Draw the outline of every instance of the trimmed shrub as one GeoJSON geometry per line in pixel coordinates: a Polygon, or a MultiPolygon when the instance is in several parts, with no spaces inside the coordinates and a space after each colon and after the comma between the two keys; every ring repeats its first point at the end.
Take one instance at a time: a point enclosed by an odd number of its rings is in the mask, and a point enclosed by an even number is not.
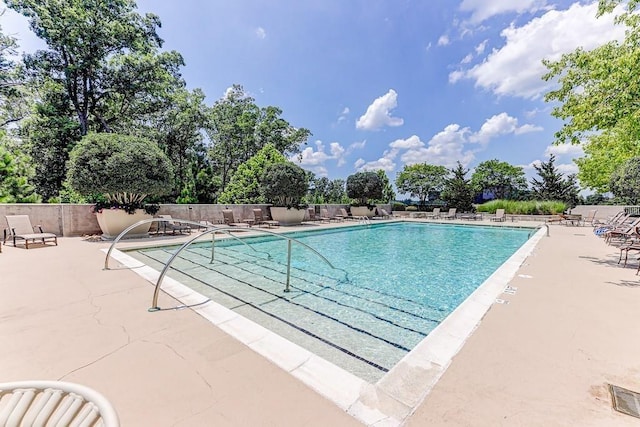
{"type": "Polygon", "coordinates": [[[493,200],[477,206],[477,211],[480,212],[495,213],[497,209],[504,209],[506,214],[531,215],[546,215],[559,214],[565,212],[568,207],[564,202],[556,201],[525,201],[503,200],[493,200]]]}

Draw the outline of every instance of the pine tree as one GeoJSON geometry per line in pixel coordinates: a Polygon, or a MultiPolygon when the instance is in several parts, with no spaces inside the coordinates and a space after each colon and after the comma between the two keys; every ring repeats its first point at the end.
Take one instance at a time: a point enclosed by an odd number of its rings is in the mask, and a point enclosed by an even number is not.
{"type": "Polygon", "coordinates": [[[540,165],[533,165],[538,173],[540,179],[533,178],[531,179],[533,197],[539,200],[555,200],[562,201],[573,207],[576,205],[579,198],[579,189],[575,174],[569,175],[565,178],[561,172],[554,165],[555,159],[555,155],[552,154],[547,162],[541,162],[540,165]]]}
{"type": "Polygon", "coordinates": [[[452,177],[447,179],[445,185],[443,192],[441,194],[441,198],[446,202],[448,206],[457,208],[458,211],[463,212],[468,212],[474,210],[473,206],[474,192],[470,179],[466,179],[466,174],[470,171],[467,169],[465,170],[459,161],[456,168],[451,169],[452,177]]]}

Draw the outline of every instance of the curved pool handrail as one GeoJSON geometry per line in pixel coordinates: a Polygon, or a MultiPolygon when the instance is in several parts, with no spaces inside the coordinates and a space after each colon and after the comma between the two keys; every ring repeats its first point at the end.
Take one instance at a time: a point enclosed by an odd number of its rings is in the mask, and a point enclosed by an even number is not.
{"type": "MultiPolygon", "coordinates": [[[[113,241],[108,250],[106,254],[105,260],[104,269],[108,270],[109,268],[108,262],[109,264],[110,255],[115,246],[128,232],[142,224],[148,223],[159,222],[163,222],[168,221],[168,219],[162,218],[151,218],[141,220],[130,226],[124,229],[113,241]]],[[[213,225],[207,225],[203,223],[190,220],[174,219],[170,219],[173,221],[194,225],[200,227],[211,228],[216,227],[213,225]]]]}
{"type": "MultiPolygon", "coordinates": [[[[195,225],[199,227],[205,227],[206,230],[196,235],[185,242],[181,246],[169,259],[161,272],[155,287],[152,305],[149,311],[156,311],[160,309],[157,304],[161,282],[173,261],[183,249],[187,247],[197,239],[209,233],[212,233],[212,251],[215,245],[215,233],[222,232],[244,244],[254,251],[259,252],[245,241],[230,233],[238,229],[232,226],[207,224],[190,220],[176,219],[171,219],[177,222],[195,225]]],[[[348,274],[344,269],[336,267],[325,257],[311,246],[296,239],[275,232],[257,228],[253,228],[249,231],[265,233],[288,241],[287,274],[285,292],[289,292],[291,253],[291,243],[294,242],[310,250],[324,261],[328,265],[333,269],[344,273],[347,281],[348,279],[348,274]]],[[[123,230],[114,240],[106,253],[104,269],[109,270],[108,264],[111,253],[115,246],[121,239],[125,235],[131,230],[142,224],[156,222],[166,221],[168,219],[160,218],[153,218],[141,220],[123,230]]]]}

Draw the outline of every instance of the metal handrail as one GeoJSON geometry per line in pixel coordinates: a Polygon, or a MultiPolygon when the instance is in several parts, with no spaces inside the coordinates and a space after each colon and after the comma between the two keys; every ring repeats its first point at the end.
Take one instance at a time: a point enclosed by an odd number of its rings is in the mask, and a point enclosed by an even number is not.
{"type": "Polygon", "coordinates": [[[105,270],[109,270],[109,264],[110,255],[112,251],[115,246],[127,233],[140,225],[148,223],[174,221],[182,223],[186,223],[191,225],[195,225],[201,228],[209,228],[216,227],[213,225],[207,225],[203,223],[190,220],[184,220],[161,218],[151,218],[147,219],[141,220],[130,226],[124,229],[113,241],[108,250],[106,254],[104,268],[105,270]]]}
{"type": "MultiPolygon", "coordinates": [[[[158,311],[160,308],[157,303],[161,283],[173,261],[179,254],[183,250],[196,240],[201,237],[209,233],[212,233],[212,256],[211,261],[213,261],[215,244],[215,233],[222,232],[240,241],[255,251],[257,251],[241,239],[229,233],[238,228],[230,226],[224,226],[206,225],[207,229],[186,241],[182,245],[169,259],[166,263],[157,280],[152,301],[152,306],[148,311],[158,311]]],[[[291,247],[293,242],[300,244],[310,250],[318,256],[334,270],[338,270],[343,272],[348,281],[348,273],[343,269],[335,267],[329,260],[316,250],[310,246],[296,239],[263,229],[251,229],[255,231],[268,234],[282,239],[287,240],[287,274],[284,292],[290,292],[291,247]]],[[[142,224],[157,221],[166,221],[166,219],[156,218],[142,220],[124,230],[116,238],[107,252],[105,263],[105,269],[108,269],[108,260],[111,252],[117,242],[129,231],[142,224]]],[[[173,219],[175,222],[194,224],[200,226],[205,226],[204,224],[189,220],[173,219]]]]}

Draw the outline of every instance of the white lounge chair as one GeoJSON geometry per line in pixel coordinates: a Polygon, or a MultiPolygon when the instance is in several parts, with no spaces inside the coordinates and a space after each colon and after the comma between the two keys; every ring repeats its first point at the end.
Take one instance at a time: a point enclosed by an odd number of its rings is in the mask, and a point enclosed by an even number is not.
{"type": "Polygon", "coordinates": [[[5,244],[8,237],[12,238],[13,245],[16,246],[18,240],[24,241],[25,247],[27,250],[29,247],[29,242],[37,242],[41,241],[43,245],[48,241],[52,241],[57,246],[57,238],[56,234],[44,232],[40,225],[32,226],[31,222],[28,215],[7,215],[6,219],[8,227],[8,235],[6,229],[3,240],[5,244]]]}
{"type": "Polygon", "coordinates": [[[163,234],[166,234],[170,232],[173,234],[186,232],[191,233],[191,226],[187,224],[183,224],[178,221],[173,220],[172,215],[158,215],[158,218],[166,219],[159,224],[158,230],[162,229],[163,234]]]}
{"type": "Polygon", "coordinates": [[[496,209],[495,215],[489,219],[492,221],[502,222],[506,220],[505,211],[505,209],[496,209]]]}
{"type": "Polygon", "coordinates": [[[456,214],[457,208],[450,208],[447,214],[445,214],[441,217],[444,219],[456,219],[456,214]]]}
{"type": "Polygon", "coordinates": [[[57,381],[22,381],[16,382],[0,383],[0,426],[93,426],[116,427],[120,425],[116,411],[111,404],[103,395],[88,387],[72,383],[57,381]]]}

